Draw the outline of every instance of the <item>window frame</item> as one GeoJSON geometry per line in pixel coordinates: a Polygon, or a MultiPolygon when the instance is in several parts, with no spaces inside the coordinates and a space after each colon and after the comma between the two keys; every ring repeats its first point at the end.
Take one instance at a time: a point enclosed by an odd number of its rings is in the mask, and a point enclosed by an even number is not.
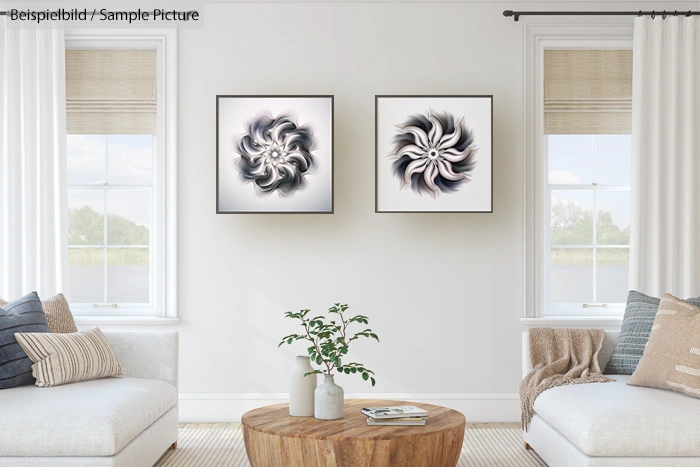
{"type": "Polygon", "coordinates": [[[177,29],[107,29],[67,28],[65,34],[66,50],[78,49],[87,50],[114,49],[121,50],[143,49],[156,50],[157,70],[157,87],[156,98],[157,106],[156,125],[157,131],[154,140],[152,216],[154,222],[151,228],[151,263],[150,286],[151,304],[147,307],[126,304],[117,308],[107,306],[94,308],[92,304],[71,304],[71,310],[78,320],[97,322],[103,318],[110,322],[123,318],[128,321],[143,322],[153,319],[160,321],[177,321],[177,193],[176,189],[177,173],[176,120],[177,112],[177,29]]]}
{"type": "Polygon", "coordinates": [[[524,272],[525,298],[523,318],[519,321],[526,325],[599,326],[612,329],[619,327],[624,307],[593,308],[573,307],[552,307],[549,303],[549,278],[545,262],[548,257],[550,225],[545,225],[549,218],[545,213],[546,203],[550,202],[549,193],[547,149],[544,131],[544,50],[588,50],[631,50],[633,43],[633,27],[626,25],[558,25],[527,25],[524,30],[525,38],[525,64],[524,95],[525,99],[524,138],[525,155],[523,166],[525,199],[524,208],[525,254],[524,272]]]}

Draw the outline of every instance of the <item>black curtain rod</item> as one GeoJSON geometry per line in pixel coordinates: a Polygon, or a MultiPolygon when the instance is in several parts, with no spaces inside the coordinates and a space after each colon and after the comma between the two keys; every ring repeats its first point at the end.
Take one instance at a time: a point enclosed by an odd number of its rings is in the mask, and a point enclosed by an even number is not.
{"type": "Polygon", "coordinates": [[[676,10],[668,13],[666,10],[658,12],[654,11],[582,11],[520,11],[506,10],[502,13],[506,17],[513,17],[515,21],[519,21],[519,16],[650,16],[653,18],[660,16],[665,19],[668,16],[688,16],[700,15],[700,11],[694,11],[680,12],[676,10]]]}

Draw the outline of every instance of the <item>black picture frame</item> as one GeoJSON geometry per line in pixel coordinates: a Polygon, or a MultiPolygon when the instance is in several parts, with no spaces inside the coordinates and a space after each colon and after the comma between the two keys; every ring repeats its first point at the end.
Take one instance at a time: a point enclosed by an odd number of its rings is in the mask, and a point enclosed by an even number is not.
{"type": "Polygon", "coordinates": [[[493,213],[493,200],[494,186],[493,163],[493,95],[375,95],[375,213],[443,213],[448,214],[473,213],[477,214],[486,213],[493,213]],[[405,210],[380,209],[379,204],[380,200],[379,185],[379,165],[380,161],[379,146],[379,134],[380,130],[379,113],[380,100],[385,99],[395,99],[393,98],[408,99],[416,98],[421,99],[490,99],[489,112],[490,140],[489,169],[490,173],[489,210],[483,210],[405,210]]]}
{"type": "Polygon", "coordinates": [[[216,209],[216,214],[334,214],[335,199],[334,194],[335,160],[334,107],[334,95],[321,94],[317,95],[301,94],[297,95],[293,94],[285,95],[265,95],[255,94],[251,95],[229,94],[224,94],[216,96],[216,209]],[[220,164],[221,160],[220,135],[220,119],[221,103],[223,99],[329,99],[330,103],[330,119],[329,123],[330,133],[329,135],[330,139],[329,146],[330,154],[328,158],[330,165],[330,172],[329,177],[330,189],[329,193],[330,199],[330,209],[326,210],[226,210],[221,208],[221,202],[220,198],[221,182],[220,164]]]}

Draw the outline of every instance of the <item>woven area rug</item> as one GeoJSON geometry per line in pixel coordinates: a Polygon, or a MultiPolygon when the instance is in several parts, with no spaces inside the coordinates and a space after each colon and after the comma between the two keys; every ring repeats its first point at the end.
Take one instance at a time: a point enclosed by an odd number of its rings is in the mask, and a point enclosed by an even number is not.
{"type": "MultiPolygon", "coordinates": [[[[169,451],[155,467],[249,467],[244,445],[241,427],[233,428],[180,428],[178,449],[169,451]]],[[[458,467],[534,467],[547,465],[532,451],[524,450],[521,431],[517,429],[484,428],[482,429],[467,429],[458,467]]]]}

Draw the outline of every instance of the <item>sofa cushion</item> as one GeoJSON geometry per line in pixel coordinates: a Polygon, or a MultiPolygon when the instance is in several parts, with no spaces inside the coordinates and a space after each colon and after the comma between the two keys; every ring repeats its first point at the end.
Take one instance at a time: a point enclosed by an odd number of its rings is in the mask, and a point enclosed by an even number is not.
{"type": "Polygon", "coordinates": [[[626,456],[638,457],[687,456],[700,456],[700,400],[676,393],[659,389],[628,386],[629,375],[615,375],[616,382],[587,384],[558,387],[546,391],[539,396],[534,405],[535,413],[586,455],[615,457],[626,456]]]}
{"type": "Polygon", "coordinates": [[[39,388],[35,386],[26,386],[0,391],[0,405],[2,417],[0,424],[0,456],[110,456],[116,454],[175,405],[177,401],[177,390],[172,384],[163,381],[126,377],[101,379],[48,388],[39,388]]]}

